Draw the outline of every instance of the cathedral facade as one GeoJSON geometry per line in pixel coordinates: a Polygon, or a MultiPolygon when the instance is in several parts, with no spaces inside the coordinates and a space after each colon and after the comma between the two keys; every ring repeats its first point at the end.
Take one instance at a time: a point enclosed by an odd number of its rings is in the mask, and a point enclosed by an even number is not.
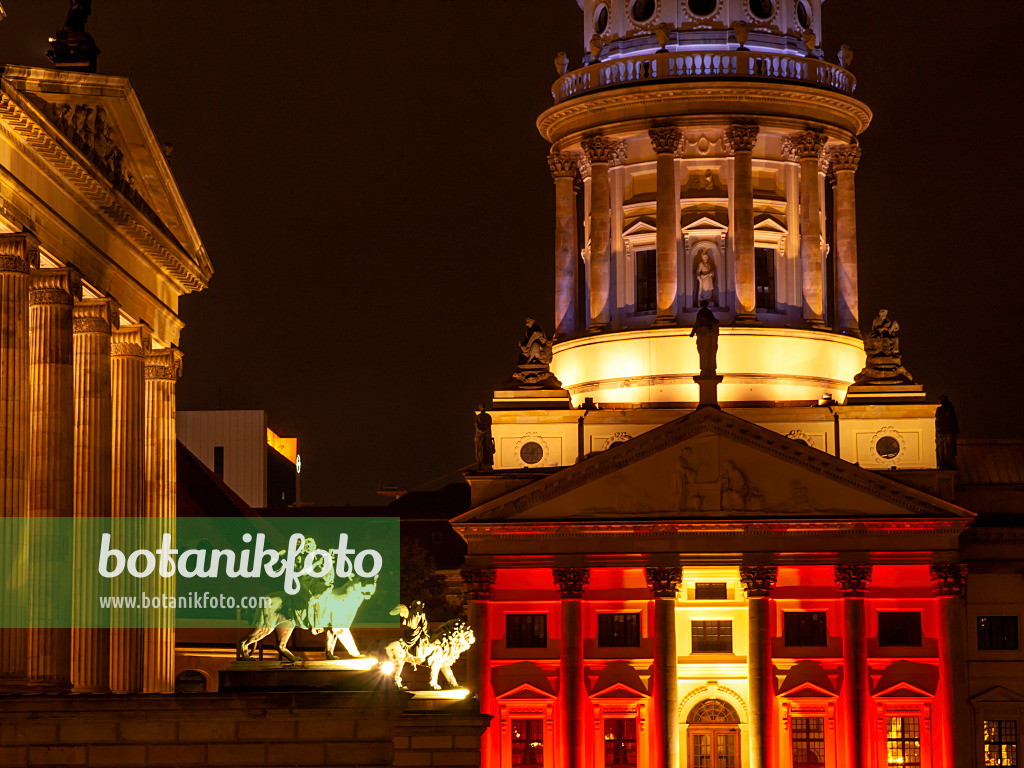
{"type": "MultiPolygon", "coordinates": [[[[855,179],[871,111],[857,98],[848,47],[829,63],[820,48],[820,0],[581,0],[584,58],[577,69],[560,53],[552,106],[538,118],[555,187],[555,328],[551,341],[530,318],[518,368],[479,417],[472,509],[452,522],[470,547],[464,577],[479,640],[470,663],[484,711],[494,717],[483,746],[484,766],[764,768],[1015,765],[1024,694],[1017,637],[1021,586],[1017,537],[998,514],[1020,506],[984,479],[969,505],[958,491],[955,412],[930,400],[902,363],[898,321],[885,311],[862,313],[858,301],[855,179]]],[[[989,456],[980,445],[969,461],[983,469],[989,456]]],[[[1020,489],[1020,451],[1007,460],[1020,489]]]]}

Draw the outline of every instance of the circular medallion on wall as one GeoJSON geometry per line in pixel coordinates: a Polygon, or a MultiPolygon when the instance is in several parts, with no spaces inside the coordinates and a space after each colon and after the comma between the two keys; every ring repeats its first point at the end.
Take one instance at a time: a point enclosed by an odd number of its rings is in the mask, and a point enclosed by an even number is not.
{"type": "Polygon", "coordinates": [[[903,436],[895,428],[888,427],[877,431],[870,439],[870,449],[873,456],[878,462],[893,466],[897,465],[905,456],[906,446],[903,436]]]}
{"type": "Polygon", "coordinates": [[[595,14],[594,21],[594,29],[596,34],[603,35],[608,28],[609,20],[609,10],[607,5],[602,4],[598,8],[595,14]]]}
{"type": "Polygon", "coordinates": [[[775,8],[773,0],[748,0],[748,7],[751,14],[755,19],[762,20],[767,20],[771,18],[775,12],[775,8]]]}
{"type": "Polygon", "coordinates": [[[688,0],[687,4],[687,8],[692,15],[696,17],[703,18],[712,15],[717,9],[718,4],[717,0],[688,0]]]}
{"type": "Polygon", "coordinates": [[[515,460],[523,467],[535,467],[543,465],[549,453],[547,442],[537,433],[528,433],[519,440],[514,449],[515,460]]]}
{"type": "Polygon", "coordinates": [[[796,15],[797,21],[800,27],[805,30],[810,29],[812,20],[812,12],[806,0],[798,0],[796,7],[796,15]]]}
{"type": "Polygon", "coordinates": [[[633,21],[639,24],[643,24],[651,20],[654,16],[657,10],[658,0],[634,0],[630,8],[630,15],[633,21]]]}

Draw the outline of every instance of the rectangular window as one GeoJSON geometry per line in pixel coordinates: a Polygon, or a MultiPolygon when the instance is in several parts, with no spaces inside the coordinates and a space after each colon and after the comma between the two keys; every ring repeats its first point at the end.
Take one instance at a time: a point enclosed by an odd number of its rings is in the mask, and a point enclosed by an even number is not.
{"type": "Polygon", "coordinates": [[[825,743],[824,718],[818,717],[793,717],[791,723],[792,768],[818,768],[825,765],[825,743]]]}
{"type": "Polygon", "coordinates": [[[984,766],[1000,766],[1004,768],[1017,768],[1019,764],[1017,754],[1017,725],[1015,720],[985,720],[983,724],[984,742],[984,766]]]}
{"type": "Polygon", "coordinates": [[[516,768],[530,768],[543,766],[543,720],[534,718],[532,719],[512,719],[511,723],[512,737],[512,766],[516,768]]]}
{"type": "Polygon", "coordinates": [[[214,472],[218,477],[223,478],[224,472],[224,446],[216,446],[214,449],[214,472]]]}
{"type": "Polygon", "coordinates": [[[727,600],[727,584],[724,582],[697,582],[695,585],[695,600],[727,600]]]}
{"type": "Polygon", "coordinates": [[[767,248],[755,248],[754,258],[755,262],[755,307],[759,309],[775,309],[776,305],[775,280],[775,250],[767,248]]]}
{"type": "Polygon", "coordinates": [[[546,614],[506,614],[506,648],[545,648],[547,644],[546,614]]]}
{"type": "Polygon", "coordinates": [[[635,719],[629,718],[605,718],[604,751],[605,768],[637,768],[637,746],[636,723],[635,719]]]}
{"type": "Polygon", "coordinates": [[[921,616],[920,612],[878,612],[878,638],[879,646],[922,646],[921,616]]]}
{"type": "Polygon", "coordinates": [[[640,634],[639,629],[639,613],[605,613],[598,615],[598,645],[602,647],[638,647],[640,634]]]}
{"type": "Polygon", "coordinates": [[[691,621],[692,653],[732,653],[732,622],[728,620],[710,620],[698,621],[691,621]]]}
{"type": "Polygon", "coordinates": [[[920,768],[921,764],[920,731],[918,717],[887,717],[887,745],[888,765],[898,765],[904,768],[920,768]]]}
{"type": "Polygon", "coordinates": [[[786,646],[795,647],[814,647],[827,646],[827,612],[784,612],[784,633],[786,646]]]}
{"type": "Polygon", "coordinates": [[[636,302],[635,311],[640,312],[657,310],[656,292],[657,286],[656,282],[657,268],[657,253],[655,249],[637,250],[634,255],[635,267],[636,302]]]}
{"type": "Polygon", "coordinates": [[[1018,650],[1018,616],[989,616],[977,618],[978,647],[982,650],[1018,650]]]}

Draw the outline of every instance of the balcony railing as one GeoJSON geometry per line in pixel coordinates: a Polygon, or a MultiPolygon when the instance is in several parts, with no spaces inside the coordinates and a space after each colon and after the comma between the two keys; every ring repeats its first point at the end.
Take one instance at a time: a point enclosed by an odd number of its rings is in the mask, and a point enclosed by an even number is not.
{"type": "Polygon", "coordinates": [[[719,52],[666,52],[600,62],[568,73],[554,82],[552,92],[556,104],[582,94],[607,88],[661,81],[713,78],[794,82],[852,94],[856,86],[856,80],[848,71],[836,65],[808,57],[750,51],[723,51],[719,52]]]}

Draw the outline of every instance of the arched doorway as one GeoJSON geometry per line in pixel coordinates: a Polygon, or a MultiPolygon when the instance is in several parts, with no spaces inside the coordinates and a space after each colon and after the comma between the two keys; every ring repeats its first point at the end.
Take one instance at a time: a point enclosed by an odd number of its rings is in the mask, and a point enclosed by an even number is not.
{"type": "Polygon", "coordinates": [[[734,708],[720,699],[710,698],[702,701],[692,709],[687,719],[687,755],[689,768],[741,768],[739,755],[740,744],[739,718],[734,708]]]}

